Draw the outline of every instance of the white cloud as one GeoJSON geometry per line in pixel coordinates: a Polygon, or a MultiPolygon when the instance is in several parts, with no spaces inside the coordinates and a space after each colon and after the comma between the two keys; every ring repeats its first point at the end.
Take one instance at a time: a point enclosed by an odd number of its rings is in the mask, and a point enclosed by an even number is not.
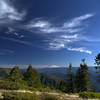
{"type": "MultiPolygon", "coordinates": [[[[32,65],[34,69],[35,68],[61,68],[63,66],[59,66],[55,64],[53,65],[32,65]]],[[[27,64],[27,66],[28,66],[28,65],[27,64]]]]}
{"type": "Polygon", "coordinates": [[[62,38],[69,39],[77,39],[78,38],[78,34],[73,34],[75,35],[61,35],[62,38]]]}
{"type": "Polygon", "coordinates": [[[88,14],[78,17],[77,17],[68,22],[65,22],[63,27],[66,28],[73,28],[78,27],[82,25],[82,21],[86,20],[94,16],[94,14],[90,13],[92,14],[88,14]]]}
{"type": "Polygon", "coordinates": [[[48,21],[44,21],[40,20],[36,21],[33,20],[33,21],[28,24],[30,25],[27,25],[27,27],[32,28],[41,28],[50,27],[50,23],[48,21]]]}
{"type": "Polygon", "coordinates": [[[23,38],[24,36],[25,35],[20,35],[20,38],[23,38]]]}
{"type": "Polygon", "coordinates": [[[21,34],[16,31],[18,30],[10,27],[8,27],[8,31],[5,33],[14,35],[18,38],[23,38],[25,36],[21,34]]]}
{"type": "Polygon", "coordinates": [[[49,45],[48,49],[51,50],[58,50],[62,48],[65,48],[65,45],[62,43],[49,43],[49,45]]]}
{"type": "MultiPolygon", "coordinates": [[[[81,35],[84,30],[85,30],[84,25],[84,21],[92,17],[93,16],[95,15],[91,13],[92,14],[85,14],[85,15],[74,18],[71,20],[65,22],[61,24],[58,24],[50,22],[50,20],[45,20],[42,18],[35,19],[30,21],[30,22],[22,24],[19,23],[18,25],[14,27],[15,26],[9,26],[9,32],[7,33],[12,33],[14,35],[18,38],[18,37],[23,39],[24,35],[17,32],[20,32],[17,30],[22,30],[26,31],[31,32],[34,34],[35,33],[41,33],[38,35],[44,36],[43,39],[44,40],[40,42],[45,44],[43,44],[43,47],[46,46],[45,48],[47,48],[49,50],[58,50],[66,48],[70,46],[71,46],[72,42],[74,44],[79,41],[81,42],[82,40],[86,40],[86,37],[81,35]],[[44,35],[45,34],[47,35],[44,35]]],[[[1,15],[0,15],[3,19],[3,17],[12,20],[21,20],[23,16],[19,17],[20,13],[13,7],[12,6],[9,2],[6,1],[8,0],[1,0],[6,6],[6,7],[1,7],[2,9],[6,9],[2,13],[0,12],[1,15]],[[13,18],[8,16],[8,15],[12,15],[17,17],[20,19],[13,19],[13,18]],[[9,11],[7,10],[7,6],[10,9],[9,11]],[[14,13],[12,12],[15,11],[14,13]],[[5,14],[8,13],[7,15],[5,14]],[[18,13],[18,17],[17,15],[18,13]],[[14,14],[15,13],[17,14],[14,14]],[[6,16],[3,16],[4,15],[6,16]]],[[[1,39],[4,39],[15,42],[27,45],[33,46],[33,44],[28,41],[24,41],[17,39],[4,37],[1,39]]],[[[91,54],[92,52],[83,48],[75,48],[71,47],[73,48],[68,48],[68,50],[73,51],[77,51],[86,53],[91,54]]]]}
{"type": "Polygon", "coordinates": [[[22,20],[25,14],[25,12],[21,12],[20,14],[12,5],[10,0],[0,0],[0,23],[7,23],[8,21],[12,22],[13,21],[16,20],[16,21],[22,20]],[[7,22],[6,21],[7,21],[7,22]]]}
{"type": "Polygon", "coordinates": [[[34,31],[35,27],[36,28],[38,33],[50,33],[48,34],[53,33],[74,33],[82,31],[83,29],[81,26],[83,25],[83,21],[88,19],[92,17],[93,16],[95,15],[91,13],[92,14],[88,14],[78,17],[72,19],[72,20],[65,22],[62,24],[58,26],[54,25],[56,24],[50,23],[50,21],[41,19],[33,20],[28,24],[25,26],[28,30],[34,31]]]}
{"type": "Polygon", "coordinates": [[[92,54],[92,51],[82,48],[72,48],[68,47],[67,49],[70,51],[77,51],[86,53],[91,54],[92,54]]]}
{"type": "Polygon", "coordinates": [[[15,32],[16,33],[12,33],[17,36],[19,35],[19,34],[15,32]]]}
{"type": "Polygon", "coordinates": [[[49,66],[49,68],[60,68],[61,66],[56,65],[53,65],[49,66]]]}
{"type": "Polygon", "coordinates": [[[7,33],[15,32],[16,30],[14,28],[8,27],[8,32],[7,33]]]}
{"type": "Polygon", "coordinates": [[[52,38],[48,41],[45,42],[48,42],[48,49],[53,50],[57,50],[65,48],[67,48],[65,47],[71,43],[76,43],[74,42],[79,41],[82,39],[79,40],[80,36],[79,38],[78,34],[75,34],[71,35],[61,35],[54,38],[52,38]]]}

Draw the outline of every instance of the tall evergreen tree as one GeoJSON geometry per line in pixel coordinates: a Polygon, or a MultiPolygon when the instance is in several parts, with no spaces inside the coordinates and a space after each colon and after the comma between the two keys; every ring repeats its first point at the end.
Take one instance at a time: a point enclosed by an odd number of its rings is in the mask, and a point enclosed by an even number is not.
{"type": "Polygon", "coordinates": [[[95,57],[95,61],[96,67],[95,65],[96,72],[98,76],[98,80],[100,81],[100,53],[95,57]]]}
{"type": "Polygon", "coordinates": [[[98,67],[100,64],[100,52],[95,58],[95,65],[96,63],[98,67]]]}
{"type": "Polygon", "coordinates": [[[88,67],[86,63],[85,64],[85,59],[83,59],[82,62],[82,64],[80,64],[80,68],[77,70],[75,83],[76,87],[76,91],[79,92],[85,91],[89,91],[91,86],[90,75],[88,71],[88,67]]]}
{"type": "Polygon", "coordinates": [[[12,81],[16,82],[20,82],[22,80],[23,76],[21,72],[22,71],[20,71],[18,66],[16,66],[13,68],[12,69],[9,74],[9,79],[12,81]]]}
{"type": "Polygon", "coordinates": [[[100,74],[100,52],[95,58],[95,64],[98,66],[95,67],[98,74],[99,72],[100,74]]]}
{"type": "Polygon", "coordinates": [[[27,70],[24,74],[24,80],[27,81],[28,85],[35,88],[41,87],[41,84],[39,75],[36,70],[32,68],[32,65],[29,65],[27,70]]]}
{"type": "Polygon", "coordinates": [[[63,92],[66,92],[66,82],[63,80],[59,81],[58,81],[56,85],[56,89],[58,89],[63,92]]]}
{"type": "Polygon", "coordinates": [[[74,91],[74,75],[72,71],[72,64],[69,64],[69,66],[67,74],[66,87],[67,85],[67,92],[69,92],[73,93],[74,91]]]}

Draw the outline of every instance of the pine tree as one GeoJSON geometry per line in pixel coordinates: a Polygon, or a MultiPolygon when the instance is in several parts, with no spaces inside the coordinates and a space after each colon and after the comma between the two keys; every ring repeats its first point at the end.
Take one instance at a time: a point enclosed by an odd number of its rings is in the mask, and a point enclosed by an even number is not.
{"type": "MultiPolygon", "coordinates": [[[[95,64],[98,66],[95,67],[98,74],[99,72],[100,74],[100,52],[95,58],[95,64]]],[[[100,76],[99,75],[99,77],[100,77],[100,76]]]]}
{"type": "Polygon", "coordinates": [[[98,67],[100,64],[100,52],[95,58],[95,65],[96,63],[98,67]]]}
{"type": "Polygon", "coordinates": [[[96,67],[95,65],[96,72],[98,76],[98,81],[100,81],[100,53],[95,57],[95,61],[96,67]]]}
{"type": "Polygon", "coordinates": [[[56,85],[56,89],[58,89],[63,92],[66,92],[66,82],[63,80],[59,81],[58,81],[56,85]]]}
{"type": "Polygon", "coordinates": [[[12,69],[9,74],[9,79],[12,81],[16,82],[20,82],[22,80],[23,76],[21,72],[22,71],[20,71],[18,66],[16,66],[13,68],[12,69]]]}
{"type": "Polygon", "coordinates": [[[86,63],[85,64],[85,59],[83,59],[82,62],[82,64],[80,64],[80,68],[77,70],[75,83],[76,87],[76,91],[78,92],[89,91],[91,86],[90,75],[88,71],[88,67],[86,63]]]}
{"type": "Polygon", "coordinates": [[[28,85],[35,88],[41,87],[40,77],[39,76],[36,70],[31,67],[33,66],[29,65],[27,70],[24,74],[24,80],[27,81],[28,85]]]}
{"type": "Polygon", "coordinates": [[[67,92],[69,92],[73,93],[74,91],[74,75],[72,71],[72,64],[69,64],[69,66],[67,74],[66,87],[67,85],[67,92]]]}

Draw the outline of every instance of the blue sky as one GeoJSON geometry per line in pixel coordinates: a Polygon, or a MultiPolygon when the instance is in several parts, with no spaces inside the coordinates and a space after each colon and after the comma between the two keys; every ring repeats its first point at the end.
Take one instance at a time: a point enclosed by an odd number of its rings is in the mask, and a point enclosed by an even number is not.
{"type": "Polygon", "coordinates": [[[31,64],[38,67],[48,66],[51,67],[67,66],[70,62],[75,66],[79,66],[80,63],[82,58],[85,58],[87,63],[89,66],[94,65],[94,59],[96,55],[100,52],[99,44],[100,44],[100,8],[99,3],[100,5],[100,0],[76,0],[78,1],[72,0],[0,0],[0,64],[1,66],[8,65],[26,65],[31,64]]]}

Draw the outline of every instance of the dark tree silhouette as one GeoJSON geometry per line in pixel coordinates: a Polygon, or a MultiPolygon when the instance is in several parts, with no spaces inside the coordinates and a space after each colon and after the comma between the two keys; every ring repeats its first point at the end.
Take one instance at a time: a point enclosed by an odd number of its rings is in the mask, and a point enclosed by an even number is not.
{"type": "Polygon", "coordinates": [[[67,74],[67,78],[66,82],[67,88],[67,92],[69,92],[73,93],[74,91],[74,75],[72,71],[72,64],[69,64],[69,66],[67,74]]]}
{"type": "Polygon", "coordinates": [[[82,64],[80,64],[80,68],[77,70],[75,82],[76,90],[78,92],[89,91],[91,86],[90,75],[88,71],[88,67],[86,63],[85,64],[85,59],[82,59],[82,64]]]}

